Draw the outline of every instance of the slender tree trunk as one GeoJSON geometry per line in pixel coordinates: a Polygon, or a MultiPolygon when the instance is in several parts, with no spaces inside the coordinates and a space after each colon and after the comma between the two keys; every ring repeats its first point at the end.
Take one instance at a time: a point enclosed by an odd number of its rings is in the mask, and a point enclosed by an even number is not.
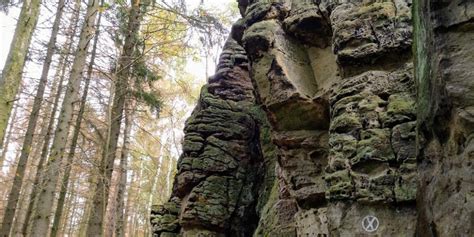
{"type": "MultiPolygon", "coordinates": [[[[77,209],[78,211],[77,205],[79,201],[79,199],[78,201],[79,195],[73,195],[71,198],[72,200],[70,204],[69,205],[72,210],[72,212],[67,226],[67,236],[73,236],[74,230],[75,230],[76,222],[75,224],[77,209]]],[[[66,233],[66,225],[63,230],[63,234],[64,233],[66,233]]],[[[64,234],[62,235],[65,236],[64,234]]]]}
{"type": "MultiPolygon", "coordinates": [[[[119,183],[117,193],[116,207],[116,211],[115,218],[116,218],[115,231],[116,237],[125,237],[124,227],[125,217],[124,215],[125,203],[124,203],[127,179],[127,161],[129,152],[129,148],[130,144],[129,138],[131,134],[133,117],[133,110],[130,106],[126,106],[125,117],[125,124],[122,149],[120,160],[119,171],[119,183]]],[[[130,101],[126,104],[129,105],[130,101]]]]}
{"type": "MultiPolygon", "coordinates": [[[[125,208],[124,213],[124,220],[125,220],[122,227],[124,233],[128,233],[128,229],[130,226],[129,224],[128,226],[129,215],[131,207],[132,202],[131,195],[131,191],[133,187],[133,184],[135,176],[135,171],[134,173],[132,169],[131,179],[130,177],[130,182],[127,194],[127,199],[125,208]]],[[[118,235],[117,237],[119,237],[118,235]]]]}
{"type": "Polygon", "coordinates": [[[8,132],[5,138],[5,142],[1,153],[0,160],[0,173],[2,168],[3,170],[3,164],[7,154],[11,139],[14,126],[15,125],[13,125],[17,117],[18,105],[15,105],[13,109],[13,113],[10,119],[10,125],[8,131],[8,132]]]}
{"type": "MultiPolygon", "coordinates": [[[[148,202],[145,209],[146,211],[145,215],[147,220],[151,219],[150,218],[151,212],[151,207],[153,203],[153,198],[156,193],[158,186],[159,179],[160,177],[165,175],[166,174],[162,171],[163,165],[163,159],[165,159],[163,155],[164,146],[167,142],[167,141],[161,145],[160,150],[160,154],[161,158],[159,161],[158,167],[157,167],[155,175],[153,175],[153,181],[152,179],[151,189],[149,193],[148,200],[147,199],[148,202]]],[[[145,231],[148,230],[150,223],[146,221],[145,227],[145,231]]]]}
{"type": "Polygon", "coordinates": [[[94,209],[88,224],[87,236],[101,236],[103,231],[104,218],[107,206],[107,202],[114,162],[116,155],[117,145],[120,132],[120,128],[127,89],[128,81],[134,48],[137,38],[140,21],[140,0],[132,0],[132,5],[129,14],[129,18],[127,30],[128,33],[125,39],[122,54],[119,60],[119,65],[116,79],[114,98],[111,113],[111,122],[108,136],[107,137],[107,146],[102,155],[102,161],[100,167],[100,174],[93,202],[94,209]]]}
{"type": "Polygon", "coordinates": [[[89,87],[94,65],[95,57],[96,57],[97,45],[99,37],[100,24],[102,15],[100,12],[97,21],[96,32],[92,49],[90,62],[89,64],[84,87],[84,91],[81,99],[79,111],[75,122],[73,134],[69,151],[66,161],[64,175],[61,184],[61,189],[58,202],[57,207],[54,218],[52,229],[51,236],[54,237],[58,236],[58,230],[63,211],[64,203],[65,198],[68,186],[70,174],[80,132],[82,122],[85,110],[87,96],[88,96],[89,87]]]}
{"type": "Polygon", "coordinates": [[[25,205],[28,201],[27,199],[28,197],[27,192],[28,194],[30,190],[31,191],[32,186],[31,183],[25,183],[23,188],[23,192],[21,193],[18,207],[16,211],[16,215],[13,221],[11,236],[21,236],[21,227],[23,223],[26,212],[25,205]]]}
{"type": "MultiPolygon", "coordinates": [[[[68,225],[70,229],[72,228],[72,224],[75,216],[76,209],[74,206],[76,202],[76,198],[79,196],[76,193],[78,184],[74,181],[76,180],[71,180],[72,186],[71,184],[70,192],[67,199],[67,205],[65,215],[62,221],[59,222],[63,222],[60,230],[58,227],[58,231],[57,234],[63,236],[67,231],[68,225]],[[69,212],[72,210],[72,213],[69,212]]],[[[54,236],[52,232],[51,236],[54,236]]]]}
{"type": "Polygon", "coordinates": [[[134,214],[134,209],[133,204],[135,203],[136,199],[136,194],[134,191],[132,196],[132,192],[129,191],[134,189],[133,184],[135,183],[136,177],[136,172],[132,172],[132,176],[130,180],[130,185],[127,200],[127,205],[125,208],[125,216],[127,217],[127,225],[125,226],[128,234],[128,236],[132,236],[133,226],[135,218],[133,218],[134,214]],[[128,220],[129,218],[130,220],[129,222],[128,220]]]}
{"type": "MultiPolygon", "coordinates": [[[[10,147],[10,143],[13,138],[15,138],[14,133],[18,127],[17,121],[18,117],[18,113],[20,106],[20,102],[19,104],[18,98],[21,94],[24,86],[20,86],[20,90],[17,96],[16,101],[17,101],[14,105],[13,117],[10,117],[10,121],[9,130],[6,138],[7,144],[6,142],[4,148],[2,151],[2,165],[0,168],[0,173],[3,177],[3,167],[9,167],[5,173],[4,177],[13,177],[13,167],[16,166],[19,155],[18,151],[14,152],[15,156],[15,160],[9,164],[5,164],[5,160],[9,151],[10,147]]],[[[3,209],[8,201],[7,195],[8,195],[11,188],[12,182],[4,182],[0,190],[1,206],[2,208],[0,212],[2,217],[3,217],[5,213],[5,209],[3,209]]],[[[22,141],[17,141],[18,144],[22,141]]],[[[13,149],[17,149],[14,146],[13,149]]]]}
{"type": "MultiPolygon", "coordinates": [[[[40,147],[35,145],[32,151],[32,157],[29,162],[28,167],[25,173],[25,178],[23,182],[22,189],[20,196],[20,200],[16,212],[12,228],[12,236],[21,236],[21,230],[26,217],[27,208],[28,206],[30,194],[33,188],[33,184],[32,180],[34,179],[34,174],[36,173],[37,163],[39,156],[39,151],[40,147]]],[[[39,143],[38,139],[35,139],[35,144],[39,143]]]]}
{"type": "Polygon", "coordinates": [[[45,168],[41,187],[38,197],[37,209],[32,227],[32,236],[47,236],[51,217],[51,207],[53,207],[56,188],[58,181],[58,174],[60,170],[62,156],[64,152],[73,114],[74,106],[78,97],[78,93],[89,46],[90,41],[94,35],[95,29],[95,21],[98,10],[98,0],[89,0],[84,24],[82,29],[69,80],[61,111],[52,146],[48,162],[45,168]]]}
{"type": "Polygon", "coordinates": [[[112,175],[110,191],[109,192],[108,203],[104,222],[105,228],[105,230],[103,236],[106,237],[112,237],[114,233],[115,224],[116,218],[115,213],[116,215],[116,203],[117,193],[119,182],[119,176],[118,172],[114,172],[114,174],[112,175]]]}
{"type": "Polygon", "coordinates": [[[34,180],[33,190],[31,192],[25,220],[23,224],[22,233],[25,237],[27,235],[29,224],[35,208],[37,196],[39,192],[43,167],[44,164],[48,155],[49,147],[54,125],[60,99],[63,89],[63,83],[66,72],[73,41],[78,27],[77,25],[80,11],[80,0],[76,0],[74,5],[73,14],[71,18],[71,23],[69,27],[66,31],[67,37],[66,41],[63,46],[62,54],[59,61],[58,68],[55,76],[56,80],[51,91],[52,95],[54,92],[54,101],[52,106],[45,110],[45,114],[50,114],[48,123],[42,130],[40,134],[43,139],[42,144],[41,154],[34,180]]]}
{"type": "MultiPolygon", "coordinates": [[[[39,16],[41,0],[24,0],[22,8],[20,13],[8,56],[0,78],[0,147],[2,149],[5,132],[16,95],[17,95],[22,78],[22,74],[26,59],[31,39],[39,16]]],[[[6,222],[4,221],[2,225],[2,230],[0,230],[0,236],[5,236],[5,231],[9,230],[11,226],[11,222],[6,222]]]]}
{"type": "Polygon", "coordinates": [[[137,228],[138,224],[139,214],[138,216],[137,211],[135,207],[134,222],[133,235],[130,236],[138,236],[139,230],[139,228],[137,228]]]}
{"type": "Polygon", "coordinates": [[[47,156],[47,152],[48,148],[55,116],[58,104],[62,90],[62,86],[64,75],[60,76],[62,69],[67,67],[64,61],[63,57],[58,64],[58,68],[56,72],[54,77],[55,79],[52,86],[51,90],[51,94],[57,96],[51,96],[49,97],[55,101],[51,104],[50,102],[44,109],[43,114],[47,115],[50,114],[50,117],[45,117],[43,122],[41,131],[38,137],[42,139],[38,141],[36,146],[42,148],[40,153],[39,151],[32,160],[37,160],[36,169],[31,172],[34,174],[32,186],[32,190],[28,194],[29,198],[26,204],[26,212],[25,217],[22,223],[21,232],[18,233],[26,237],[27,230],[29,225],[28,224],[30,220],[36,200],[36,195],[39,189],[41,174],[44,163],[47,156]]]}
{"type": "Polygon", "coordinates": [[[132,212],[130,213],[132,213],[130,223],[128,233],[129,231],[129,235],[127,236],[135,236],[136,224],[137,224],[136,221],[137,223],[136,208],[134,207],[131,208],[132,212]]]}
{"type": "Polygon", "coordinates": [[[31,149],[33,141],[33,137],[36,127],[47,82],[50,67],[55,49],[56,39],[59,31],[59,27],[64,7],[64,0],[59,0],[56,14],[50,39],[48,43],[46,56],[43,67],[37,92],[34,100],[31,114],[29,120],[17,168],[15,174],[13,184],[8,199],[6,210],[4,215],[2,227],[0,231],[0,236],[8,236],[11,230],[12,224],[22,185],[22,183],[31,149]]]}
{"type": "MultiPolygon", "coordinates": [[[[139,194],[142,192],[142,181],[144,174],[144,160],[140,160],[139,171],[139,172],[136,177],[136,181],[134,182],[138,183],[135,191],[136,195],[134,196],[133,203],[138,203],[140,196],[139,194]]],[[[139,216],[138,214],[139,210],[137,205],[133,205],[132,218],[132,227],[130,230],[130,235],[128,236],[137,236],[138,234],[138,227],[137,229],[139,216]]]]}
{"type": "MultiPolygon", "coordinates": [[[[86,201],[84,210],[84,214],[82,218],[80,223],[79,236],[82,237],[86,237],[87,224],[92,212],[92,201],[94,194],[96,186],[97,178],[97,176],[95,172],[91,172],[90,174],[89,181],[89,192],[87,196],[86,197],[86,201]]],[[[93,171],[97,170],[93,168],[92,171],[93,171]]]]}

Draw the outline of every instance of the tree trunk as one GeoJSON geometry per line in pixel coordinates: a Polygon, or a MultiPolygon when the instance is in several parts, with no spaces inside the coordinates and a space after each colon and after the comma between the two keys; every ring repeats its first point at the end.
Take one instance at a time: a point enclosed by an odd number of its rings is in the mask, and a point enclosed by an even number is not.
{"type": "Polygon", "coordinates": [[[13,125],[16,119],[18,109],[18,105],[16,105],[15,107],[14,105],[13,113],[10,119],[11,119],[9,128],[5,138],[5,142],[3,148],[1,152],[0,159],[0,173],[2,168],[3,170],[3,164],[6,157],[7,151],[8,153],[8,148],[10,144],[11,139],[14,126],[15,125],[13,125]]]}
{"type": "Polygon", "coordinates": [[[35,146],[32,150],[32,157],[29,162],[28,167],[25,173],[25,177],[23,181],[22,188],[20,195],[20,200],[18,204],[17,208],[15,212],[15,216],[12,228],[12,236],[21,236],[22,227],[26,217],[27,208],[30,201],[29,197],[31,192],[33,188],[33,184],[32,180],[34,179],[34,175],[36,171],[38,158],[39,158],[39,148],[36,144],[39,144],[39,139],[35,139],[35,146]]]}
{"type": "MultiPolygon", "coordinates": [[[[125,237],[124,227],[125,217],[124,215],[125,203],[124,203],[127,179],[127,162],[129,151],[130,142],[129,138],[131,134],[133,117],[133,110],[130,106],[126,106],[125,117],[125,125],[123,138],[123,142],[120,160],[119,171],[119,183],[117,193],[116,206],[116,210],[115,219],[116,217],[115,231],[116,237],[125,237]]],[[[131,102],[129,101],[127,105],[131,102]]]]}
{"type": "MultiPolygon", "coordinates": [[[[133,184],[135,176],[135,171],[134,173],[132,169],[132,173],[130,178],[130,182],[127,194],[127,199],[124,212],[124,220],[122,228],[125,236],[125,233],[128,233],[127,230],[129,227],[128,223],[130,210],[131,208],[132,203],[131,198],[131,191],[133,187],[133,184]]],[[[116,236],[119,237],[121,236],[116,236]]]]}
{"type": "MultiPolygon", "coordinates": [[[[77,205],[79,201],[79,195],[73,195],[72,197],[73,199],[71,204],[70,205],[72,210],[73,210],[67,226],[68,227],[67,234],[68,232],[67,236],[71,236],[74,236],[75,226],[77,226],[76,222],[75,224],[77,209],[77,205]]],[[[63,236],[66,236],[65,234],[66,232],[66,225],[63,231],[63,236]]]]}
{"type": "Polygon", "coordinates": [[[58,201],[57,207],[54,218],[51,235],[53,237],[58,236],[58,231],[59,225],[62,215],[64,204],[65,198],[67,191],[69,180],[71,170],[79,136],[82,122],[85,110],[87,95],[88,97],[88,92],[96,55],[98,39],[99,39],[99,32],[102,13],[99,13],[97,22],[95,38],[94,39],[90,62],[88,68],[87,75],[85,80],[84,91],[81,99],[79,111],[75,122],[73,134],[69,151],[66,161],[64,175],[60,186],[61,188],[58,201]]]}
{"type": "Polygon", "coordinates": [[[95,21],[98,10],[98,0],[89,0],[84,24],[81,31],[80,37],[67,88],[54,138],[48,162],[45,168],[41,187],[38,197],[37,209],[32,227],[32,236],[47,236],[51,217],[51,207],[53,206],[56,187],[58,180],[58,174],[60,170],[62,156],[64,152],[73,114],[74,106],[78,97],[78,93],[89,46],[90,41],[94,35],[95,29],[95,21]]]}
{"type": "Polygon", "coordinates": [[[39,157],[35,157],[34,159],[39,158],[37,163],[35,172],[33,180],[33,186],[31,191],[29,194],[29,202],[25,205],[27,205],[26,213],[22,228],[21,229],[21,235],[26,236],[34,206],[36,203],[36,195],[39,189],[40,181],[41,180],[42,168],[46,159],[48,151],[51,134],[54,124],[54,120],[62,91],[62,85],[64,77],[64,73],[61,73],[62,70],[64,72],[67,66],[65,63],[65,58],[61,58],[55,76],[54,75],[55,80],[52,86],[51,91],[52,96],[50,97],[54,100],[53,104],[48,104],[44,110],[43,114],[47,115],[50,114],[50,117],[46,118],[43,122],[43,126],[41,130],[40,135],[38,137],[42,139],[37,142],[37,146],[41,146],[42,148],[39,157]]]}
{"type": "Polygon", "coordinates": [[[107,146],[102,155],[102,161],[100,167],[100,175],[98,181],[93,204],[94,208],[88,224],[87,236],[101,236],[103,231],[104,215],[105,215],[110,184],[120,131],[120,127],[122,118],[125,99],[130,71],[130,67],[132,63],[132,58],[135,44],[138,33],[140,20],[140,6],[138,0],[132,0],[132,5],[129,14],[127,34],[123,48],[122,54],[119,60],[119,65],[116,78],[117,78],[111,114],[111,122],[108,136],[107,137],[107,146]]]}
{"type": "Polygon", "coordinates": [[[119,175],[121,175],[117,172],[114,172],[112,176],[111,181],[108,199],[108,203],[107,208],[104,219],[104,230],[105,228],[103,235],[105,237],[112,237],[114,233],[114,232],[116,217],[117,194],[119,183],[119,175]]]}
{"type": "Polygon", "coordinates": [[[42,145],[41,154],[36,173],[32,192],[31,192],[25,220],[23,224],[22,233],[25,237],[27,234],[29,225],[36,203],[36,196],[39,192],[40,185],[43,166],[48,155],[50,140],[51,140],[56,114],[63,89],[63,83],[66,72],[73,41],[78,27],[77,25],[80,11],[80,0],[76,0],[73,10],[73,14],[71,18],[71,23],[66,33],[67,37],[66,41],[63,46],[63,51],[58,66],[55,77],[57,80],[52,87],[51,92],[54,96],[54,101],[52,106],[45,110],[45,114],[50,114],[48,123],[41,132],[43,140],[42,145]]]}
{"type": "MultiPolygon", "coordinates": [[[[76,210],[75,206],[77,202],[78,195],[76,193],[79,184],[74,180],[71,180],[72,185],[71,186],[70,192],[67,199],[67,205],[65,215],[63,220],[61,221],[60,219],[60,224],[62,221],[61,231],[58,226],[57,236],[58,235],[63,236],[67,232],[67,228],[72,229],[74,219],[76,210]],[[72,209],[72,212],[69,216],[69,214],[72,209]]],[[[52,232],[50,236],[54,236],[52,232]]]]}
{"type": "Polygon", "coordinates": [[[145,163],[143,159],[141,159],[140,162],[138,175],[136,177],[136,183],[138,183],[135,191],[136,193],[133,202],[135,205],[133,207],[132,216],[132,227],[130,230],[130,235],[128,236],[137,236],[139,231],[139,222],[140,214],[139,216],[140,209],[138,205],[136,205],[137,202],[138,203],[140,199],[140,195],[138,194],[142,193],[142,189],[143,189],[142,185],[142,181],[144,178],[144,163],[145,163]]]}
{"type": "MultiPolygon", "coordinates": [[[[89,191],[86,196],[84,211],[84,213],[80,222],[79,236],[82,237],[87,237],[86,234],[87,224],[92,212],[92,199],[94,195],[95,189],[96,188],[97,176],[95,172],[92,172],[97,169],[92,168],[92,171],[88,180],[89,187],[89,191]]],[[[99,157],[96,157],[97,162],[99,159],[99,157]]]]}
{"type": "MultiPolygon", "coordinates": [[[[20,13],[8,56],[0,78],[0,111],[2,111],[0,114],[0,150],[3,146],[3,142],[9,118],[15,98],[18,92],[22,77],[22,74],[26,59],[31,39],[39,16],[41,0],[24,0],[22,8],[20,13]]],[[[0,236],[5,236],[5,231],[9,230],[12,222],[4,221],[0,232],[0,236]]]]}
{"type": "Polygon", "coordinates": [[[50,67],[55,49],[56,39],[59,31],[59,27],[64,7],[64,0],[59,0],[56,14],[49,42],[48,43],[46,57],[43,66],[37,93],[34,99],[32,111],[29,120],[17,168],[15,174],[12,188],[9,195],[5,213],[4,215],[2,227],[0,231],[0,236],[8,236],[11,230],[13,220],[20,193],[25,172],[33,141],[33,137],[36,127],[47,82],[50,67]]]}

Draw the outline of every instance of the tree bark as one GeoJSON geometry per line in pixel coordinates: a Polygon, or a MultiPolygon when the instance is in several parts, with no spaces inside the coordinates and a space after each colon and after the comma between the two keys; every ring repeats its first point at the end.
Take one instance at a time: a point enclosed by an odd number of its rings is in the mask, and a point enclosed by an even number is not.
{"type": "MultiPolygon", "coordinates": [[[[97,169],[92,168],[92,171],[88,180],[89,187],[89,191],[86,195],[85,207],[84,208],[84,213],[81,219],[80,224],[79,233],[79,237],[87,237],[86,234],[87,226],[89,218],[92,212],[92,199],[94,195],[97,180],[97,176],[95,172],[92,172],[97,169]]],[[[99,160],[100,157],[96,157],[95,161],[96,160],[99,160]]]]}
{"type": "Polygon", "coordinates": [[[102,154],[102,159],[100,167],[100,172],[101,176],[99,177],[93,203],[94,211],[91,216],[88,223],[87,236],[101,236],[103,232],[104,218],[107,206],[110,184],[117,147],[125,99],[130,71],[130,67],[132,63],[132,58],[140,23],[140,0],[132,0],[132,5],[130,10],[127,30],[128,34],[126,36],[121,56],[119,60],[119,66],[116,75],[117,80],[115,84],[115,90],[111,114],[111,122],[109,132],[107,139],[106,148],[102,154]]]}
{"type": "Polygon", "coordinates": [[[37,209],[32,226],[32,236],[47,236],[49,229],[51,214],[51,207],[53,206],[57,182],[58,182],[58,173],[60,172],[61,160],[64,152],[73,114],[74,106],[78,97],[84,66],[86,61],[88,48],[95,31],[95,21],[98,10],[98,0],[89,0],[84,24],[81,31],[80,37],[71,72],[59,119],[50,153],[48,162],[44,170],[44,174],[40,191],[38,196],[37,209]]]}
{"type": "Polygon", "coordinates": [[[88,68],[87,75],[85,80],[84,91],[81,99],[79,111],[75,122],[73,134],[69,151],[66,161],[64,175],[60,186],[61,188],[58,201],[57,207],[54,218],[51,235],[53,237],[58,236],[58,230],[63,211],[64,203],[68,187],[69,179],[74,158],[81,127],[82,122],[85,110],[87,96],[88,96],[89,87],[94,65],[96,55],[98,39],[99,39],[100,24],[102,15],[102,13],[99,13],[97,23],[95,36],[92,49],[90,62],[88,68]]]}
{"type": "Polygon", "coordinates": [[[25,237],[28,232],[29,223],[33,214],[36,203],[36,196],[39,192],[40,185],[43,166],[48,155],[50,141],[55,121],[56,114],[63,89],[62,85],[65,77],[66,72],[73,41],[78,27],[78,21],[80,10],[80,0],[76,0],[73,10],[73,14],[71,18],[71,23],[66,32],[67,38],[63,46],[64,50],[59,62],[55,77],[57,80],[53,86],[50,93],[54,93],[53,99],[54,101],[52,106],[45,110],[45,114],[50,114],[48,123],[42,130],[40,134],[43,139],[40,159],[37,168],[34,181],[33,189],[30,194],[29,202],[24,223],[23,222],[22,233],[25,237]]]}
{"type": "MultiPolygon", "coordinates": [[[[0,114],[0,150],[3,146],[3,142],[10,114],[21,83],[22,74],[32,36],[39,16],[41,0],[24,0],[22,8],[20,13],[8,56],[0,78],[0,111],[2,111],[0,114]]],[[[11,226],[11,222],[6,222],[4,221],[0,232],[0,236],[4,236],[5,232],[9,230],[11,226]]]]}
{"type": "MultiPolygon", "coordinates": [[[[61,230],[60,231],[58,227],[58,235],[64,236],[67,231],[68,233],[73,227],[73,223],[76,211],[77,198],[80,196],[76,194],[79,184],[74,180],[72,180],[72,183],[69,195],[68,196],[67,201],[66,214],[62,221],[59,222],[63,222],[61,230]],[[72,209],[72,214],[68,215],[69,214],[72,209]],[[69,231],[68,230],[69,227],[69,231]]],[[[54,236],[53,233],[49,236],[54,236]]]]}
{"type": "Polygon", "coordinates": [[[121,175],[117,172],[114,172],[111,178],[110,191],[109,191],[107,208],[104,219],[104,231],[103,236],[108,237],[112,237],[114,233],[115,224],[116,218],[117,198],[117,194],[119,183],[119,175],[121,175]]]}
{"type": "MultiPolygon", "coordinates": [[[[139,163],[139,171],[136,177],[136,179],[137,187],[136,187],[134,199],[132,203],[136,203],[139,202],[140,198],[140,193],[142,193],[142,189],[143,189],[142,185],[142,181],[144,178],[144,163],[145,163],[143,159],[141,159],[139,163]]],[[[138,214],[140,210],[139,209],[138,205],[134,205],[133,207],[131,223],[132,225],[130,229],[129,236],[137,236],[139,231],[138,225],[139,227],[138,220],[140,215],[138,214]]]]}
{"type": "MultiPolygon", "coordinates": [[[[122,228],[125,236],[125,233],[128,233],[128,231],[127,231],[130,225],[128,225],[129,215],[132,203],[131,198],[131,194],[130,190],[133,188],[133,184],[135,177],[135,171],[134,173],[132,169],[131,177],[130,178],[130,182],[127,194],[127,199],[124,212],[124,220],[122,228]]],[[[119,237],[118,235],[117,237],[119,237]]]]}
{"type": "Polygon", "coordinates": [[[124,212],[125,207],[125,203],[124,203],[127,179],[127,162],[129,154],[130,138],[132,128],[133,114],[133,108],[129,107],[130,101],[127,104],[125,114],[125,120],[123,142],[121,153],[119,168],[119,181],[117,193],[116,206],[116,212],[115,216],[116,220],[115,227],[115,237],[125,237],[125,232],[124,226],[125,218],[124,212]]]}
{"type": "MultiPolygon", "coordinates": [[[[39,146],[35,146],[32,150],[32,157],[29,162],[28,167],[25,173],[25,177],[23,181],[22,190],[20,194],[20,200],[17,207],[11,233],[12,236],[21,236],[22,227],[26,217],[27,208],[28,206],[30,194],[33,188],[33,184],[32,180],[34,179],[34,174],[36,170],[38,157],[39,157],[39,146]]],[[[35,144],[39,143],[35,137],[35,144]]]]}
{"type": "Polygon", "coordinates": [[[48,44],[46,57],[43,66],[37,93],[34,99],[32,111],[29,120],[17,168],[15,174],[12,188],[9,195],[5,213],[4,215],[2,227],[0,231],[0,236],[8,236],[11,230],[14,216],[17,205],[28,160],[33,142],[33,137],[36,127],[46,86],[53,55],[55,50],[55,46],[64,7],[64,0],[59,0],[51,35],[48,44]]]}
{"type": "Polygon", "coordinates": [[[7,151],[8,153],[8,148],[10,144],[11,139],[14,126],[13,124],[17,117],[18,105],[15,105],[13,109],[13,113],[10,119],[11,120],[9,128],[5,138],[5,142],[3,148],[1,152],[0,161],[0,169],[3,169],[3,164],[6,157],[7,151]]]}

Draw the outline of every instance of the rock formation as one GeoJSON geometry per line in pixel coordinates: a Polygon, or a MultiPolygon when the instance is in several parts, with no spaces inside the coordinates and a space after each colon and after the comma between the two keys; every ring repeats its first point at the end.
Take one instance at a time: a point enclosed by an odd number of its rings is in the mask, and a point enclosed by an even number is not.
{"type": "Polygon", "coordinates": [[[198,105],[186,124],[182,155],[179,161],[172,196],[169,202],[153,208],[151,219],[155,236],[403,236],[473,236],[474,194],[472,165],[474,144],[474,48],[474,2],[469,0],[440,1],[430,0],[353,0],[238,0],[242,17],[234,26],[222,53],[216,73],[203,88],[198,105]]]}
{"type": "Polygon", "coordinates": [[[472,163],[474,162],[474,31],[474,1],[467,0],[437,1],[422,0],[415,2],[414,12],[415,40],[415,48],[417,64],[415,75],[417,79],[418,127],[417,131],[418,165],[418,173],[419,177],[417,197],[418,231],[426,236],[474,236],[474,175],[472,163]]]}

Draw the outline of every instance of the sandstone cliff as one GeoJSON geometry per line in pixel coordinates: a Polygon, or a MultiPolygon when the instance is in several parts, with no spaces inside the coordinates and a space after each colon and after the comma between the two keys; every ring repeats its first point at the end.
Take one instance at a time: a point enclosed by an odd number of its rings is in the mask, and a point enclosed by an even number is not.
{"type": "Polygon", "coordinates": [[[202,90],[198,105],[186,124],[182,155],[179,161],[172,196],[168,203],[153,208],[151,221],[155,236],[473,236],[474,182],[472,167],[474,144],[474,2],[469,0],[438,1],[432,0],[352,0],[238,0],[242,19],[236,22],[222,53],[216,73],[202,90]]]}

